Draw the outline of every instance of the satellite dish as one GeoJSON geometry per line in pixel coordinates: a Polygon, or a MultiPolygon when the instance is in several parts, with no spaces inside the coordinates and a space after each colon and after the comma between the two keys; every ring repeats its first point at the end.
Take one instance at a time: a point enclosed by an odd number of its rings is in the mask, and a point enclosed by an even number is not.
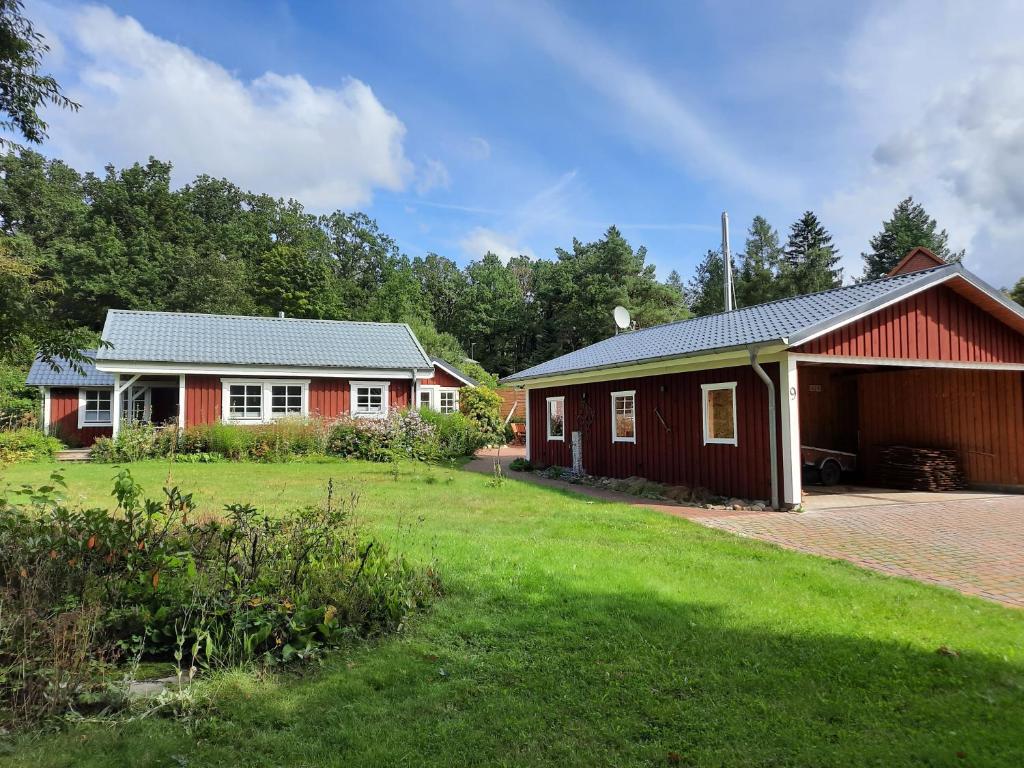
{"type": "Polygon", "coordinates": [[[629,328],[631,319],[629,311],[624,306],[616,306],[613,311],[614,320],[618,328],[624,330],[629,328]]]}

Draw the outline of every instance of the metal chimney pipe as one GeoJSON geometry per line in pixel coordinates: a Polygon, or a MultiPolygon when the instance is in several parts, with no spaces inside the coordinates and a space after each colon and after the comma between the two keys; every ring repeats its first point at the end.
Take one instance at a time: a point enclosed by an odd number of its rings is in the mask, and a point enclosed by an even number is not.
{"type": "Polygon", "coordinates": [[[723,212],[721,216],[722,236],[722,251],[724,267],[724,306],[726,312],[732,311],[734,307],[732,269],[729,238],[729,231],[728,212],[723,212]]]}

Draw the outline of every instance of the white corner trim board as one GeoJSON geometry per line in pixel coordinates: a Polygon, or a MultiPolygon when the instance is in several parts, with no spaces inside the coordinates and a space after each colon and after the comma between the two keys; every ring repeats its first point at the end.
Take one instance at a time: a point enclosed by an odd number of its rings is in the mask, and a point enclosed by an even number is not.
{"type": "Polygon", "coordinates": [[[737,382],[717,382],[713,383],[706,383],[701,385],[703,433],[703,445],[713,444],[738,446],[738,441],[736,403],[735,393],[737,382]],[[727,390],[731,393],[732,427],[732,438],[715,437],[709,434],[708,396],[711,391],[727,390]]]}

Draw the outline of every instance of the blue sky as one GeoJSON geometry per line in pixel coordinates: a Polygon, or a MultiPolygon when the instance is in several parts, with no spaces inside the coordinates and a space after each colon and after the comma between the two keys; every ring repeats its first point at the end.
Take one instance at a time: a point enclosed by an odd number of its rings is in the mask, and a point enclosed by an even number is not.
{"type": "Polygon", "coordinates": [[[83,108],[78,115],[51,113],[51,140],[43,150],[86,170],[143,160],[150,154],[175,162],[180,184],[200,172],[226,176],[250,189],[299,198],[313,211],[364,209],[413,257],[433,250],[463,263],[490,250],[543,257],[616,223],[634,245],[645,245],[662,278],[675,268],[687,278],[706,249],[718,246],[718,215],[728,209],[737,245],[754,214],[763,214],[783,233],[802,210],[813,209],[837,238],[849,276],[860,274],[859,253],[899,199],[913,193],[969,253],[968,265],[996,284],[1008,284],[1024,273],[1024,57],[1015,35],[1024,15],[1016,3],[992,4],[983,20],[966,3],[712,2],[703,3],[381,2],[370,3],[128,2],[88,5],[50,1],[27,6],[54,46],[49,64],[83,108]]]}

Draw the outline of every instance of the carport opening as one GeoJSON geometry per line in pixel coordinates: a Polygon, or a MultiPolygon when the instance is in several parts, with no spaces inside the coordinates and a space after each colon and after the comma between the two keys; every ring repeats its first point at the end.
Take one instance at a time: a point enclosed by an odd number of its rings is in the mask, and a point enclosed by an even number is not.
{"type": "Polygon", "coordinates": [[[1018,371],[928,367],[922,368],[801,363],[798,370],[801,449],[806,490],[811,493],[822,490],[821,480],[832,480],[833,463],[852,462],[853,468],[845,464],[838,478],[839,484],[898,489],[900,484],[888,481],[884,468],[886,447],[899,446],[954,452],[970,488],[992,491],[1024,492],[1024,374],[1018,371]]]}

